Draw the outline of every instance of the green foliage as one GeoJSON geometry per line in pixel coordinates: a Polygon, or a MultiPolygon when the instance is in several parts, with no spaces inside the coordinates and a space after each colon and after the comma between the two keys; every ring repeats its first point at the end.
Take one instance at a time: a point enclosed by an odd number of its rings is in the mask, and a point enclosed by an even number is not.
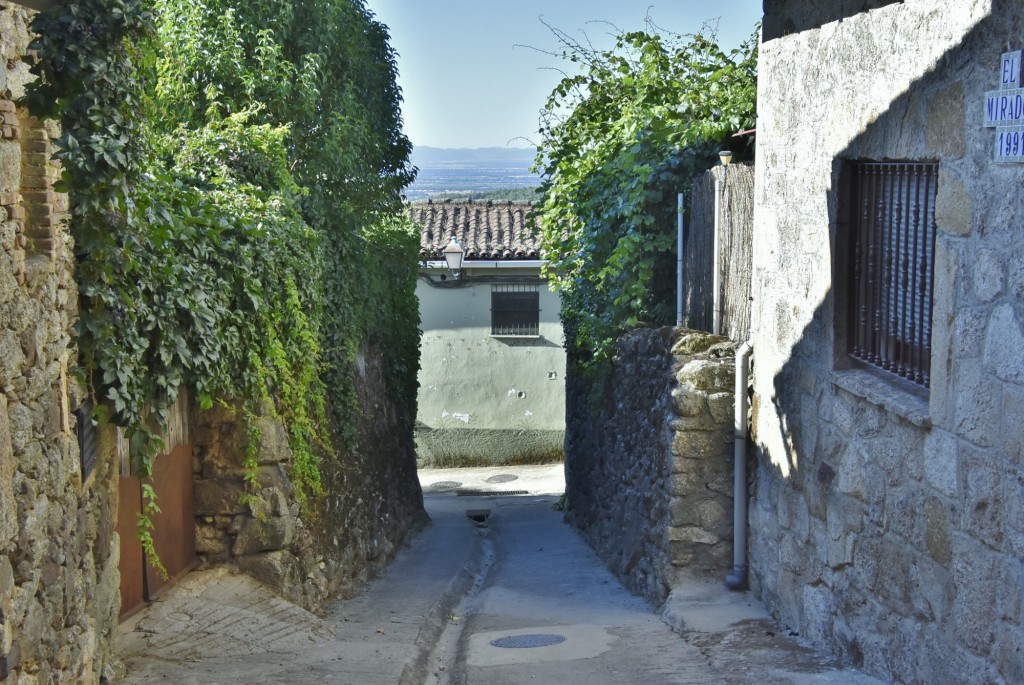
{"type": "MultiPolygon", "coordinates": [[[[360,342],[370,339],[384,349],[397,401],[414,402],[418,359],[415,294],[416,259],[409,227],[388,217],[400,209],[400,190],[411,181],[408,140],[401,134],[394,56],[385,30],[358,0],[257,1],[227,0],[88,0],[56,6],[35,19],[38,80],[25,98],[34,114],[61,118],[64,133],[57,143],[64,170],[63,187],[70,192],[81,304],[79,335],[80,362],[105,414],[127,429],[139,475],[146,478],[163,446],[158,436],[181,389],[188,386],[203,408],[217,401],[242,400],[249,441],[244,463],[255,473],[260,417],[270,415],[286,425],[292,452],[291,471],[301,500],[321,492],[319,462],[339,448],[329,437],[328,407],[347,413],[355,407],[353,365],[360,342]]],[[[157,507],[151,491],[139,536],[152,553],[150,513],[157,507]]],[[[351,425],[355,417],[343,413],[338,424],[351,425]]]]}
{"type": "Polygon", "coordinates": [[[322,241],[322,283],[321,350],[327,390],[347,442],[351,444],[355,402],[353,370],[360,344],[376,342],[385,359],[396,402],[414,404],[418,349],[417,307],[414,293],[416,232],[407,224],[390,219],[401,212],[401,190],[414,178],[407,161],[411,147],[401,130],[395,59],[384,28],[357,0],[306,0],[302,2],[210,0],[198,5],[175,0],[158,0],[162,42],[173,47],[160,62],[155,101],[159,110],[176,112],[175,119],[194,129],[211,119],[258,107],[261,121],[288,125],[288,170],[302,189],[301,214],[322,241]]]}
{"type": "Polygon", "coordinates": [[[142,483],[142,497],[144,504],[141,512],[137,516],[137,524],[136,531],[144,553],[152,566],[165,580],[169,577],[168,571],[160,559],[155,546],[155,542],[152,534],[155,528],[153,518],[162,511],[156,501],[156,495],[151,483],[142,483]]]}
{"type": "MultiPolygon", "coordinates": [[[[688,39],[649,31],[619,33],[614,49],[600,52],[556,32],[564,47],[561,56],[580,71],[562,79],[550,95],[542,113],[536,168],[545,176],[540,220],[547,259],[547,275],[561,291],[567,348],[575,362],[602,360],[612,354],[614,338],[631,327],[672,323],[673,256],[676,221],[676,193],[687,188],[691,177],[712,165],[729,134],[755,126],[757,33],[732,54],[723,53],[712,37],[698,35],[688,39]]],[[[733,140],[728,143],[740,160],[752,156],[753,149],[733,140]]]]}
{"type": "Polygon", "coordinates": [[[76,204],[76,215],[109,209],[116,212],[127,198],[129,184],[135,181],[147,157],[138,114],[142,107],[143,89],[137,77],[136,65],[146,60],[140,44],[151,34],[153,17],[144,0],[84,0],[80,2],[60,4],[50,11],[36,15],[32,27],[38,36],[29,47],[38,53],[38,61],[30,70],[40,78],[29,87],[25,102],[36,116],[61,119],[65,129],[59,141],[60,157],[65,163],[66,186],[71,189],[90,187],[94,190],[76,204]]]}
{"type": "MultiPolygon", "coordinates": [[[[100,370],[95,357],[106,341],[97,338],[95,333],[107,330],[116,334],[124,318],[134,315],[130,294],[102,303],[104,291],[118,288],[117,279],[123,275],[133,278],[150,239],[139,217],[137,199],[148,157],[139,117],[144,94],[135,65],[144,61],[144,51],[139,47],[151,34],[153,18],[141,0],[87,0],[60,6],[36,16],[32,28],[39,34],[30,46],[40,59],[31,69],[39,78],[28,88],[26,103],[35,116],[60,117],[64,134],[56,141],[64,171],[59,187],[72,193],[72,230],[81,265],[77,272],[84,301],[79,324],[81,358],[87,370],[103,384],[98,393],[108,400],[121,422],[129,428],[128,436],[134,452],[151,456],[161,447],[155,431],[176,396],[177,373],[164,382],[168,392],[153,405],[146,403],[154,393],[135,382],[144,372],[134,361],[149,355],[149,341],[127,337],[106,351],[108,365],[100,370]]],[[[142,312],[139,320],[151,321],[150,312],[142,312]]],[[[148,475],[148,461],[143,460],[142,475],[148,475]]]]}

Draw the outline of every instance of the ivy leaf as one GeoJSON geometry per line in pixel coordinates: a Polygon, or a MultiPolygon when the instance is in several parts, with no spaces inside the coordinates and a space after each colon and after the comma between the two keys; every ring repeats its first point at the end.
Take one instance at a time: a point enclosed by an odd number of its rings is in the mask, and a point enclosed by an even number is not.
{"type": "MultiPolygon", "coordinates": [[[[675,196],[699,172],[713,164],[721,141],[736,130],[750,127],[755,119],[757,29],[741,49],[725,55],[712,35],[698,35],[688,38],[651,30],[619,33],[613,49],[602,51],[554,32],[563,45],[563,58],[577,67],[554,87],[541,114],[535,167],[545,178],[539,212],[543,248],[549,260],[545,273],[562,295],[562,316],[567,348],[578,363],[610,358],[617,335],[639,324],[668,324],[673,321],[674,279],[664,277],[672,268],[676,217],[675,196]]],[[[730,142],[738,161],[753,155],[753,149],[739,150],[730,142]]]]}

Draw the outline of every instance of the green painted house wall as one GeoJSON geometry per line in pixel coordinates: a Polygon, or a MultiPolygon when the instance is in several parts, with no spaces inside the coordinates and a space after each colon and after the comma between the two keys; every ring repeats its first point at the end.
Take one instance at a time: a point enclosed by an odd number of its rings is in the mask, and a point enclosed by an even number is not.
{"type": "Polygon", "coordinates": [[[417,455],[421,465],[440,467],[548,462],[562,460],[565,423],[565,356],[559,312],[559,298],[538,276],[539,268],[514,268],[506,262],[499,265],[488,261],[490,268],[467,266],[457,281],[440,268],[423,268],[417,288],[420,304],[422,334],[418,400],[417,455]],[[535,337],[504,337],[491,335],[491,293],[494,286],[514,282],[535,284],[539,293],[539,335],[535,337]]]}

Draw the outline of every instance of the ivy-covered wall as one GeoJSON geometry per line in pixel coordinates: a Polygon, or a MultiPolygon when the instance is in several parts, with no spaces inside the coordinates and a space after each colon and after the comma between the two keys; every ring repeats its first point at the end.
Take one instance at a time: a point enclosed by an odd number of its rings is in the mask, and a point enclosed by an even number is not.
{"type": "MultiPolygon", "coordinates": [[[[690,190],[693,178],[718,163],[720,150],[731,147],[735,161],[750,160],[754,152],[751,140],[732,136],[755,125],[758,48],[757,33],[736,50],[725,53],[710,30],[684,38],[648,24],[644,30],[618,33],[614,48],[598,52],[588,43],[557,32],[572,70],[553,90],[542,113],[537,163],[546,175],[540,214],[548,276],[561,293],[567,356],[567,517],[627,584],[660,601],[679,572],[708,572],[720,566],[728,551],[728,486],[719,465],[728,446],[728,383],[722,351],[703,347],[708,359],[686,358],[699,351],[680,351],[681,369],[673,369],[672,328],[644,335],[643,329],[669,326],[674,321],[677,193],[690,190]],[[670,387],[672,377],[679,383],[679,398],[670,387]]],[[[691,233],[686,251],[695,252],[691,233]]]]}
{"type": "MultiPolygon", "coordinates": [[[[401,133],[394,56],[385,30],[358,0],[282,3],[89,0],[57,7],[35,18],[36,75],[26,102],[37,114],[61,117],[65,131],[55,143],[64,168],[62,187],[70,191],[82,305],[79,329],[83,374],[100,403],[97,417],[126,427],[138,475],[146,478],[161,447],[159,432],[178,393],[187,388],[202,409],[237,401],[245,432],[240,458],[251,498],[257,491],[261,416],[283,425],[290,454],[287,465],[296,503],[311,508],[324,494],[323,469],[359,449],[356,356],[364,344],[380,351],[387,399],[404,413],[413,411],[418,336],[414,291],[416,235],[405,220],[392,218],[400,208],[400,190],[412,179],[408,141],[401,133]]],[[[139,529],[145,547],[152,547],[145,519],[139,529]]]]}
{"type": "Polygon", "coordinates": [[[377,347],[365,344],[358,353],[355,385],[360,409],[354,426],[360,449],[345,451],[322,468],[323,497],[317,498],[311,507],[301,508],[295,500],[287,432],[275,418],[261,417],[255,484],[248,483],[243,458],[247,432],[234,411],[219,406],[196,415],[194,435],[197,550],[204,565],[227,564],[266,583],[288,599],[313,611],[320,611],[331,596],[356,590],[364,581],[374,576],[427,520],[416,472],[415,454],[409,436],[413,417],[408,408],[386,401],[388,390],[384,369],[385,357],[377,347]]]}
{"type": "MultiPolygon", "coordinates": [[[[228,525],[238,564],[308,606],[381,566],[423,519],[412,445],[417,365],[416,232],[398,215],[401,189],[412,179],[408,141],[400,132],[400,94],[387,33],[358,0],[187,3],[161,0],[85,0],[59,4],[33,18],[23,9],[10,10],[2,44],[18,46],[6,65],[27,86],[25,113],[58,122],[20,147],[22,161],[42,157],[49,185],[18,194],[20,167],[13,106],[1,105],[0,178],[8,268],[0,263],[0,338],[6,375],[0,436],[3,494],[0,519],[0,682],[96,682],[109,662],[109,639],[118,608],[114,523],[117,468],[104,458],[89,481],[80,485],[68,404],[89,395],[98,406],[91,421],[124,428],[136,475],[148,479],[172,405],[186,389],[207,421],[218,413],[235,437],[228,459],[240,485],[231,506],[247,517],[228,525]],[[249,523],[286,513],[297,527],[269,548],[260,543],[235,545],[249,523]],[[286,561],[271,569],[266,554],[272,551],[286,561]],[[65,209],[67,231],[51,230],[65,209]],[[263,450],[276,438],[281,448],[269,458],[263,450]],[[281,476],[267,487],[267,466],[281,476]]],[[[152,553],[153,491],[142,486],[148,501],[138,531],[152,553]]],[[[199,452],[199,479],[217,475],[217,458],[199,452]]]]}

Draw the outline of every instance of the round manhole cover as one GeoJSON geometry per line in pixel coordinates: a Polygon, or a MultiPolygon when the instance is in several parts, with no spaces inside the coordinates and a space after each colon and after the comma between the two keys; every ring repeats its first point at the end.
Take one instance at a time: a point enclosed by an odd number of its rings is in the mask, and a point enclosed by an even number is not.
{"type": "Polygon", "coordinates": [[[490,641],[490,645],[501,648],[531,648],[557,645],[567,640],[564,636],[553,634],[527,634],[508,636],[490,641]]]}
{"type": "Polygon", "coordinates": [[[460,487],[463,483],[454,481],[439,481],[425,486],[424,489],[428,491],[442,491],[455,489],[460,487]]]}
{"type": "Polygon", "coordinates": [[[518,475],[508,474],[499,474],[486,479],[486,483],[504,483],[514,481],[518,479],[518,475]]]}

